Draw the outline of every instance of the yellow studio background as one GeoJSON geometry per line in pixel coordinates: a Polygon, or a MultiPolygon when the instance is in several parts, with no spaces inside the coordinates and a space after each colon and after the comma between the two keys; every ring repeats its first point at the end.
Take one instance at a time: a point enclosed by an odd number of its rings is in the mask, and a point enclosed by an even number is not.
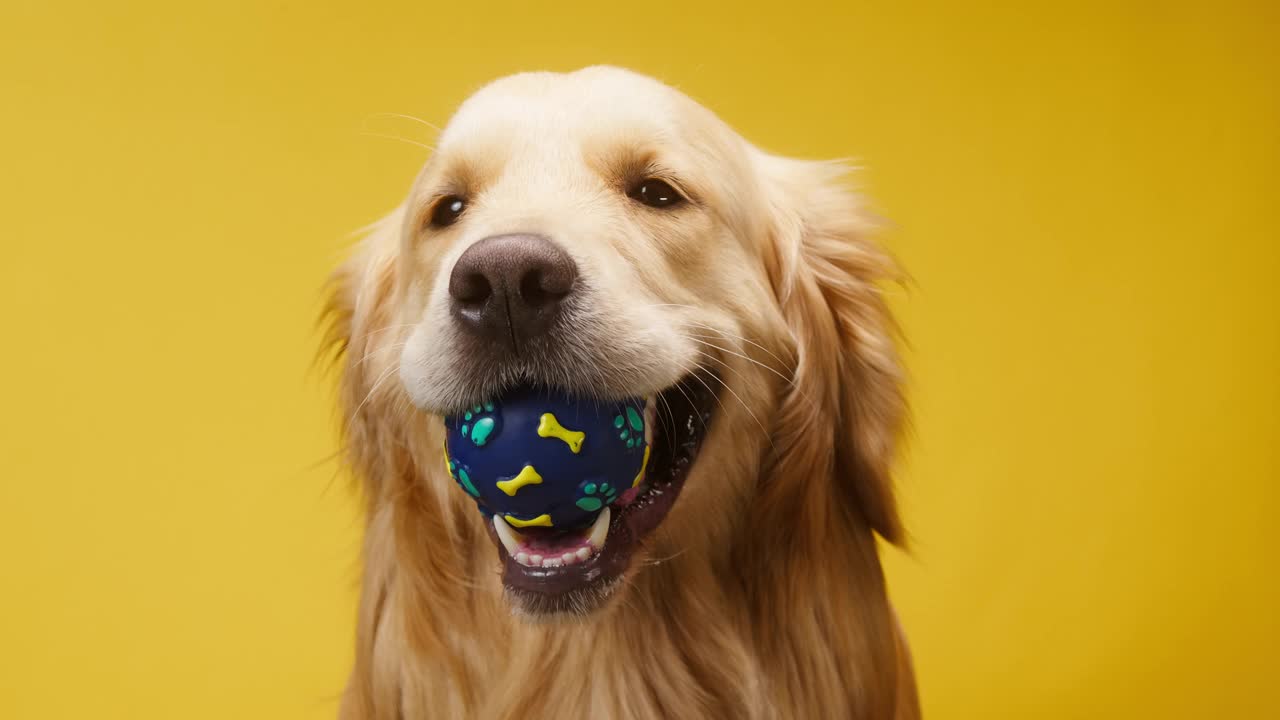
{"type": "Polygon", "coordinates": [[[1020,3],[746,4],[566,3],[9,3],[0,12],[0,548],[0,718],[332,718],[351,654],[359,532],[357,505],[331,457],[336,445],[328,382],[309,371],[320,285],[356,229],[398,202],[427,151],[384,135],[430,144],[433,131],[383,113],[407,113],[439,124],[481,82],[520,69],[569,69],[602,61],[629,66],[678,84],[761,145],[786,155],[857,158],[866,168],[859,181],[895,225],[884,237],[916,281],[894,299],[910,337],[916,429],[899,478],[915,551],[886,555],[892,590],[913,642],[927,716],[934,718],[1277,718],[1277,485],[1280,480],[1280,16],[1274,3],[1020,3]]]}

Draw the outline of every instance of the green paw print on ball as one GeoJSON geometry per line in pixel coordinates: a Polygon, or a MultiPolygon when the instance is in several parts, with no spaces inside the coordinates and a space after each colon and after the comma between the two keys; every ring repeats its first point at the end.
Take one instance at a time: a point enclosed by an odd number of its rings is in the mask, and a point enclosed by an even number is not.
{"type": "Polygon", "coordinates": [[[586,496],[577,500],[576,505],[581,509],[588,512],[593,512],[612,502],[616,497],[618,491],[607,483],[603,483],[598,486],[594,483],[588,483],[582,488],[586,496]]]}
{"type": "Polygon", "coordinates": [[[459,466],[456,461],[450,460],[448,463],[448,467],[451,473],[467,493],[474,497],[479,497],[479,492],[472,482],[466,469],[459,466]]]}
{"type": "Polygon", "coordinates": [[[634,408],[627,406],[624,413],[615,416],[613,422],[614,426],[619,432],[618,438],[625,443],[628,449],[643,445],[645,441],[644,434],[644,421],[640,414],[634,408]]]}
{"type": "Polygon", "coordinates": [[[461,428],[462,435],[468,438],[477,446],[485,445],[496,426],[496,421],[490,415],[494,410],[494,405],[490,402],[472,406],[463,416],[464,423],[461,428]]]}

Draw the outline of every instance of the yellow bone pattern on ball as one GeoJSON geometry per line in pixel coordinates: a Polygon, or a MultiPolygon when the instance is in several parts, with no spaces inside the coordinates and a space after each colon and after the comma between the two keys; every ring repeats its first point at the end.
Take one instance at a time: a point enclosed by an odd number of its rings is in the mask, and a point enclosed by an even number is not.
{"type": "Polygon", "coordinates": [[[503,516],[504,520],[510,525],[516,528],[523,528],[532,526],[553,527],[552,522],[549,514],[543,514],[530,520],[525,520],[508,515],[503,516]]]}
{"type": "Polygon", "coordinates": [[[641,467],[635,478],[631,487],[635,487],[638,486],[644,477],[650,453],[650,447],[646,445],[641,467]]]}
{"type": "Polygon", "coordinates": [[[566,443],[574,454],[579,454],[586,433],[579,431],[572,431],[562,426],[552,413],[543,413],[536,433],[543,438],[552,437],[559,439],[566,443]]]}
{"type": "Polygon", "coordinates": [[[520,489],[528,485],[538,484],[542,484],[542,476],[530,465],[526,465],[516,476],[507,480],[495,482],[497,487],[509,496],[515,496],[520,489]]]}

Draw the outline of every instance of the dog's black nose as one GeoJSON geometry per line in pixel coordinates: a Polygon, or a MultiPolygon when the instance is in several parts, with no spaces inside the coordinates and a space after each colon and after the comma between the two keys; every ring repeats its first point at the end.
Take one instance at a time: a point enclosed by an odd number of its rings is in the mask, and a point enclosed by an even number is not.
{"type": "Polygon", "coordinates": [[[570,295],[577,279],[577,266],[567,252],[545,237],[529,234],[510,234],[484,238],[466,250],[454,265],[449,282],[453,313],[458,323],[470,332],[518,350],[519,344],[544,333],[552,326],[564,299],[570,295]]]}

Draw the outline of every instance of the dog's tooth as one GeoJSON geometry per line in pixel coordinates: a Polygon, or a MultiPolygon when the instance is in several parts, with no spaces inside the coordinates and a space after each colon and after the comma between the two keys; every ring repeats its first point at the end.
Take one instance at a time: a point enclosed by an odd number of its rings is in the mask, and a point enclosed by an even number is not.
{"type": "Polygon", "coordinates": [[[577,562],[577,557],[575,553],[566,552],[561,557],[562,561],[567,565],[573,564],[577,562]]]}
{"type": "Polygon", "coordinates": [[[519,547],[523,538],[496,514],[493,517],[493,523],[496,532],[500,540],[508,553],[514,557],[519,551],[519,547]]]}
{"type": "Polygon", "coordinates": [[[537,567],[542,566],[543,562],[543,556],[538,554],[532,554],[528,556],[528,563],[530,566],[537,567]]]}
{"type": "Polygon", "coordinates": [[[558,557],[549,557],[543,559],[542,566],[546,568],[557,568],[562,566],[562,560],[558,557]]]}
{"type": "Polygon", "coordinates": [[[579,561],[584,561],[590,558],[592,553],[591,549],[587,547],[582,547],[577,550],[576,555],[579,561]]]}
{"type": "Polygon", "coordinates": [[[609,507],[605,507],[600,513],[593,524],[587,539],[590,544],[598,551],[602,549],[606,540],[608,532],[610,519],[610,511],[609,507]]]}

